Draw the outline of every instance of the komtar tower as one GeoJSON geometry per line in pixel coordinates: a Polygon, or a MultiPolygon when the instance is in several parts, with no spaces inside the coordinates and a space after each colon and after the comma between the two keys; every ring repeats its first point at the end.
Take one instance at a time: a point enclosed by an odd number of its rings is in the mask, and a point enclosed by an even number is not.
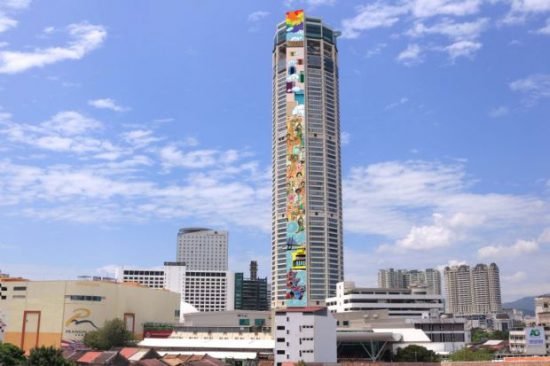
{"type": "Polygon", "coordinates": [[[306,17],[302,9],[286,13],[286,21],[278,25],[273,48],[273,142],[272,257],[272,307],[277,308],[325,305],[325,298],[335,296],[337,282],[343,281],[343,264],[340,138],[339,103],[336,32],[324,24],[321,19],[306,17]]]}

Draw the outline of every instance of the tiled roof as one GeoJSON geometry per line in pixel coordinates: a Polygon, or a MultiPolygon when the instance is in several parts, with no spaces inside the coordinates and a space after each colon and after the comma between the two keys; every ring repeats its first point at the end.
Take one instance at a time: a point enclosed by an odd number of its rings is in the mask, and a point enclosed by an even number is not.
{"type": "Polygon", "coordinates": [[[140,350],[139,348],[126,347],[122,349],[121,349],[119,353],[119,354],[127,359],[128,359],[140,350]]]}
{"type": "Polygon", "coordinates": [[[79,358],[77,362],[82,363],[88,364],[93,362],[96,358],[102,354],[102,352],[98,352],[90,351],[91,352],[86,352],[83,356],[79,358]]]}

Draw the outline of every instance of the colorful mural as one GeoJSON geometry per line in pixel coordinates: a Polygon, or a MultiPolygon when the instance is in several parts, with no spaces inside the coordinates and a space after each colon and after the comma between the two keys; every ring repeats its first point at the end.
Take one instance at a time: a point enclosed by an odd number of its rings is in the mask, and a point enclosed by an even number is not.
{"type": "MultiPolygon", "coordinates": [[[[287,68],[286,88],[287,116],[287,132],[286,136],[287,158],[286,164],[287,168],[287,238],[286,259],[287,271],[286,294],[286,306],[307,306],[307,284],[306,209],[306,168],[305,145],[305,91],[304,49],[303,45],[295,47],[289,45],[286,52],[287,68]]],[[[304,15],[302,10],[287,13],[287,39],[292,41],[303,40],[303,29],[304,15]]]]}
{"type": "Polygon", "coordinates": [[[297,10],[295,11],[291,11],[286,13],[286,30],[287,28],[286,37],[287,41],[304,41],[304,14],[303,10],[297,10]]]}

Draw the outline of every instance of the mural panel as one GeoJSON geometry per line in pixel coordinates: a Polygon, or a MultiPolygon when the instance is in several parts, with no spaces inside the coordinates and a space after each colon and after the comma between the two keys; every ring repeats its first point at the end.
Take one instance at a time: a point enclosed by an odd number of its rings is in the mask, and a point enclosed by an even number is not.
{"type": "MultiPolygon", "coordinates": [[[[287,270],[286,293],[286,306],[307,306],[307,288],[306,205],[306,168],[305,145],[305,90],[304,49],[303,45],[298,47],[292,47],[288,46],[286,51],[287,69],[286,89],[287,95],[286,99],[287,105],[287,164],[287,237],[286,260],[287,270]]],[[[304,15],[302,10],[287,13],[287,40],[296,41],[303,40],[304,15]]]]}
{"type": "Polygon", "coordinates": [[[291,11],[286,13],[286,30],[287,28],[286,37],[287,41],[304,41],[304,14],[303,10],[297,10],[295,11],[291,11]]]}

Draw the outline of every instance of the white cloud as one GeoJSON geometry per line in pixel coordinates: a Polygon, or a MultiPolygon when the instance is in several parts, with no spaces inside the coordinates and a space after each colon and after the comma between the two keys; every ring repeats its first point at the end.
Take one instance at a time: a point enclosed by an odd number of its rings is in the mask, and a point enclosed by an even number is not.
{"type": "Polygon", "coordinates": [[[21,10],[26,8],[30,5],[31,1],[32,0],[3,0],[1,4],[0,5],[2,7],[11,9],[16,10],[21,10]]]}
{"type": "Polygon", "coordinates": [[[414,0],[412,3],[412,12],[415,17],[423,18],[432,17],[438,15],[443,15],[462,16],[475,14],[479,12],[481,0],[414,0]]]}
{"type": "Polygon", "coordinates": [[[518,271],[511,275],[503,275],[502,278],[505,282],[508,282],[514,284],[520,283],[526,280],[528,276],[527,275],[526,273],[522,271],[518,271]]]}
{"type": "Polygon", "coordinates": [[[89,100],[88,103],[89,105],[99,109],[108,109],[113,111],[120,112],[128,111],[129,109],[128,107],[124,107],[117,104],[113,99],[109,98],[103,98],[101,99],[89,100]]]}
{"type": "Polygon", "coordinates": [[[406,104],[409,100],[407,97],[401,97],[398,101],[391,103],[383,108],[386,110],[390,110],[402,105],[406,104]]]}
{"type": "Polygon", "coordinates": [[[421,51],[422,51],[419,45],[417,44],[409,44],[406,49],[401,52],[397,57],[397,61],[406,65],[412,65],[417,64],[421,62],[421,51]]]}
{"type": "Polygon", "coordinates": [[[149,130],[134,130],[123,134],[123,137],[128,143],[137,148],[141,148],[149,145],[155,142],[162,140],[162,139],[154,136],[153,131],[149,130]]]}
{"type": "Polygon", "coordinates": [[[0,11],[0,33],[4,32],[12,28],[16,27],[18,23],[16,20],[9,17],[0,11]]]}
{"type": "Polygon", "coordinates": [[[42,127],[51,131],[59,133],[63,135],[79,135],[88,132],[92,130],[96,130],[102,127],[102,124],[98,121],[83,115],[75,111],[64,111],[56,114],[49,120],[41,124],[42,127]]]}
{"type": "Polygon", "coordinates": [[[73,40],[63,47],[53,47],[42,49],[36,49],[30,52],[25,52],[5,50],[0,51],[0,73],[13,74],[25,71],[33,68],[40,67],[66,60],[76,60],[80,59],[90,52],[99,47],[104,41],[107,35],[106,29],[102,26],[83,23],[72,24],[67,27],[68,32],[73,40]]]}
{"type": "Polygon", "coordinates": [[[427,26],[421,22],[417,22],[406,34],[412,37],[421,37],[427,35],[440,35],[448,37],[452,39],[461,40],[474,39],[478,38],[483,31],[487,28],[489,22],[487,18],[481,18],[471,22],[458,23],[450,19],[445,19],[442,21],[431,26],[427,26]]]}
{"type": "Polygon", "coordinates": [[[385,43],[378,43],[372,48],[368,50],[367,51],[365,56],[366,58],[370,58],[377,55],[381,53],[383,49],[387,47],[387,44],[385,43]]]}
{"type": "Polygon", "coordinates": [[[341,143],[343,146],[348,145],[351,141],[351,134],[345,131],[344,130],[341,134],[341,143]]]}
{"type": "Polygon", "coordinates": [[[270,13],[266,11],[261,11],[255,11],[248,15],[248,21],[251,22],[257,22],[268,16],[270,13]]]}
{"type": "Polygon", "coordinates": [[[546,0],[510,0],[511,5],[508,13],[503,20],[502,23],[507,24],[513,24],[525,22],[525,21],[529,16],[538,14],[542,14],[550,12],[550,3],[546,0]]]}
{"type": "Polygon", "coordinates": [[[536,31],[536,33],[544,35],[550,35],[550,19],[549,17],[546,21],[546,25],[536,31]]]}
{"type": "Polygon", "coordinates": [[[491,118],[498,118],[503,117],[509,114],[509,110],[508,107],[504,106],[500,106],[492,109],[488,113],[491,118]]]}
{"type": "Polygon", "coordinates": [[[526,104],[530,105],[534,105],[541,99],[546,98],[550,98],[550,74],[533,74],[523,79],[519,79],[514,81],[509,84],[510,90],[521,93],[525,95],[525,100],[526,104]]]}
{"type": "Polygon", "coordinates": [[[406,6],[400,5],[395,6],[386,4],[382,2],[377,2],[364,6],[358,7],[357,11],[358,13],[355,17],[342,20],[342,27],[343,31],[342,36],[345,38],[357,38],[363,30],[364,31],[379,28],[385,28],[390,27],[399,21],[400,16],[405,15],[408,10],[406,6]]]}
{"type": "Polygon", "coordinates": [[[454,43],[446,47],[445,46],[445,50],[449,55],[449,57],[453,60],[459,57],[472,57],[482,46],[482,44],[478,42],[463,40],[454,43]]]}
{"type": "Polygon", "coordinates": [[[159,153],[163,166],[167,168],[179,167],[190,168],[203,168],[215,165],[217,152],[214,150],[198,150],[185,153],[180,150],[174,145],[170,145],[162,148],[159,153]]]}
{"type": "Polygon", "coordinates": [[[516,243],[510,246],[497,245],[495,246],[488,246],[482,247],[478,249],[478,257],[485,259],[492,260],[494,258],[505,257],[516,258],[521,255],[535,252],[539,250],[539,244],[535,241],[522,240],[518,240],[516,243]]]}

